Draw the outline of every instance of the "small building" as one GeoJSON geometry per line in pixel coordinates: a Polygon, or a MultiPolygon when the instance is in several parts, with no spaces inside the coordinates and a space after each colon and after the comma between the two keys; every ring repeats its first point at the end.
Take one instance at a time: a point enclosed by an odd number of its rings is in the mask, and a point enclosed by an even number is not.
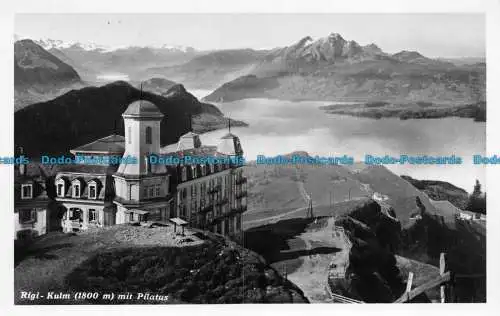
{"type": "Polygon", "coordinates": [[[50,213],[48,207],[50,200],[47,194],[46,180],[42,169],[35,165],[23,165],[15,166],[14,171],[14,176],[15,180],[14,187],[14,216],[15,240],[28,240],[46,233],[50,228],[50,213]]]}
{"type": "Polygon", "coordinates": [[[56,212],[59,220],[59,229],[65,232],[75,232],[92,228],[96,228],[113,225],[115,224],[115,209],[112,202],[114,194],[114,189],[112,175],[116,168],[115,166],[75,164],[71,165],[58,166],[62,171],[57,172],[54,182],[55,188],[55,204],[52,209],[56,212]]]}

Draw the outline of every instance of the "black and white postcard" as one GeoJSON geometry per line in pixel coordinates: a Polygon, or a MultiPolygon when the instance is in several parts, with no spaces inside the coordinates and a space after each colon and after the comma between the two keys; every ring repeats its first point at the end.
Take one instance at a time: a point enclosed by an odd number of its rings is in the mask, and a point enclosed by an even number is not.
{"type": "MultiPolygon", "coordinates": [[[[498,85],[486,85],[499,74],[490,69],[492,38],[489,23],[499,16],[489,16],[486,8],[498,8],[498,3],[485,1],[475,9],[421,10],[368,9],[281,11],[261,5],[259,11],[174,11],[148,3],[149,12],[123,12],[116,0],[116,10],[81,10],[14,11],[12,35],[5,49],[14,65],[13,80],[7,87],[13,97],[5,105],[11,142],[2,149],[1,168],[6,170],[3,188],[12,203],[4,206],[6,234],[3,243],[13,245],[7,252],[13,284],[5,284],[15,305],[86,305],[189,304],[319,304],[334,314],[338,304],[415,303],[413,310],[435,303],[495,303],[491,296],[486,236],[499,227],[486,225],[495,211],[495,169],[500,168],[500,153],[495,146],[495,114],[489,95],[498,85]]],[[[241,308],[232,305],[233,314],[241,308]]]]}

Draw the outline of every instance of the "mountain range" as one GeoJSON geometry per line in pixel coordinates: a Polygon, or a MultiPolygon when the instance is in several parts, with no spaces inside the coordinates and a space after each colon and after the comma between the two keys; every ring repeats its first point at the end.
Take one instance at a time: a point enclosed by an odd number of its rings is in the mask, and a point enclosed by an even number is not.
{"type": "Polygon", "coordinates": [[[62,90],[74,87],[79,87],[83,85],[79,74],[69,65],[44,49],[33,41],[26,39],[15,42],[14,49],[14,75],[16,108],[32,103],[47,99],[54,95],[57,95],[62,90]]]}
{"type": "Polygon", "coordinates": [[[261,97],[294,100],[348,100],[355,101],[380,100],[453,102],[457,100],[468,102],[484,100],[485,90],[485,63],[458,66],[450,62],[426,57],[415,51],[403,51],[393,54],[386,53],[375,44],[363,46],[352,40],[346,40],[339,34],[333,33],[326,37],[314,40],[310,37],[303,38],[293,45],[272,50],[256,63],[247,74],[224,84],[207,96],[206,101],[226,102],[246,98],[261,97]]]}
{"type": "Polygon", "coordinates": [[[429,58],[416,51],[404,50],[393,54],[385,52],[374,43],[362,45],[355,41],[344,39],[339,33],[332,33],[327,36],[315,40],[307,36],[288,46],[268,50],[242,49],[232,49],[208,51],[200,51],[193,48],[172,45],[112,47],[90,43],[66,42],[46,39],[37,41],[50,53],[66,64],[73,67],[84,81],[96,85],[108,82],[104,75],[117,74],[124,76],[124,80],[140,81],[158,77],[181,83],[190,88],[215,90],[206,97],[206,101],[225,102],[247,98],[261,97],[291,100],[370,101],[416,102],[425,101],[440,103],[464,104],[484,101],[486,65],[483,58],[429,58]]]}
{"type": "Polygon", "coordinates": [[[267,51],[263,50],[243,49],[234,49],[232,50],[225,50],[209,52],[195,57],[188,62],[178,65],[163,67],[153,67],[145,70],[141,77],[145,78],[153,76],[162,76],[185,84],[198,89],[211,89],[216,88],[222,84],[237,78],[252,71],[253,67],[266,55],[267,51]]]}
{"type": "Polygon", "coordinates": [[[82,77],[85,81],[92,82],[101,81],[100,75],[108,73],[119,73],[126,74],[130,79],[143,80],[148,78],[139,77],[143,70],[150,67],[167,66],[180,64],[188,61],[199,54],[194,48],[188,47],[164,44],[153,46],[133,46],[111,47],[92,43],[66,42],[58,40],[44,39],[35,42],[52,54],[74,68],[82,77]]]}
{"type": "MultiPolygon", "coordinates": [[[[129,104],[141,98],[153,102],[165,116],[160,125],[160,133],[163,146],[175,142],[179,136],[189,131],[192,125],[190,121],[193,116],[198,116],[197,124],[202,126],[195,132],[204,132],[225,126],[227,120],[216,106],[210,104],[199,102],[196,98],[186,91],[182,85],[176,84],[165,90],[164,95],[157,95],[146,90],[142,91],[123,81],[118,81],[99,87],[87,87],[77,90],[73,90],[49,101],[29,105],[15,112],[14,117],[14,141],[16,148],[23,147],[26,154],[33,157],[37,157],[41,154],[67,154],[68,150],[111,134],[123,134],[123,120],[121,116],[129,104]],[[207,124],[203,124],[204,115],[208,116],[210,120],[207,124]],[[215,117],[217,121],[213,122],[215,117]]],[[[233,125],[243,125],[238,121],[233,121],[233,125]]]]}
{"type": "Polygon", "coordinates": [[[40,46],[47,50],[54,49],[65,49],[69,48],[80,49],[84,50],[91,51],[95,50],[105,52],[109,52],[121,50],[125,50],[131,48],[137,48],[141,47],[162,50],[160,49],[166,50],[182,52],[194,52],[195,50],[193,47],[177,45],[162,44],[158,45],[154,45],[140,46],[136,45],[112,46],[103,45],[91,42],[66,41],[50,39],[45,39],[34,40],[40,46]]]}
{"type": "MultiPolygon", "coordinates": [[[[186,90],[182,84],[162,78],[151,78],[141,82],[139,89],[127,82],[118,81],[98,86],[82,80],[75,69],[32,40],[26,39],[15,42],[14,46],[15,60],[15,145],[25,147],[27,154],[36,156],[42,153],[66,153],[71,148],[111,134],[121,134],[123,129],[121,115],[130,103],[141,98],[154,102],[166,116],[161,125],[162,140],[167,144],[177,141],[179,136],[191,129],[196,132],[203,132],[226,127],[229,121],[216,106],[201,102],[186,90]],[[53,140],[47,143],[47,139],[53,140]]],[[[233,126],[246,126],[244,122],[231,119],[233,126]]],[[[67,49],[85,50],[73,45],[67,49]]],[[[139,83],[131,82],[138,87],[139,83]]],[[[137,55],[144,57],[141,53],[137,55]]],[[[127,52],[132,56],[132,52],[127,52]]]]}

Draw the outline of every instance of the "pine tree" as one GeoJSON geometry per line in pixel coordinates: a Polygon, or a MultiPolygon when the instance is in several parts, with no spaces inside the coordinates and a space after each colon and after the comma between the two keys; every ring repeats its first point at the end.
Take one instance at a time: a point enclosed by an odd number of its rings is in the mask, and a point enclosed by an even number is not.
{"type": "Polygon", "coordinates": [[[479,181],[477,179],[476,182],[474,186],[473,192],[469,197],[468,203],[466,209],[467,210],[473,212],[486,214],[486,195],[482,193],[481,189],[481,185],[479,181]]]}

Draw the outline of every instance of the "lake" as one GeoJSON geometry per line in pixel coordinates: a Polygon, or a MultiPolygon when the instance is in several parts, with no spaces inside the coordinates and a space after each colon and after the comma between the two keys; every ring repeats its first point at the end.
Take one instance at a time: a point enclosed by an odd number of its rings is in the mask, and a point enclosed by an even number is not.
{"type": "MultiPolygon", "coordinates": [[[[363,161],[366,154],[381,156],[388,155],[397,157],[401,154],[414,155],[445,156],[457,155],[463,158],[463,165],[386,165],[391,170],[399,175],[406,174],[418,179],[427,179],[447,181],[471,192],[477,178],[485,187],[485,167],[472,165],[472,154],[485,154],[486,140],[486,122],[476,123],[472,119],[460,118],[426,119],[416,120],[401,120],[393,118],[379,120],[327,114],[319,109],[320,106],[331,104],[335,102],[322,102],[304,101],[298,102],[264,99],[247,99],[233,102],[216,104],[224,113],[234,119],[242,120],[249,123],[249,127],[232,128],[232,132],[240,137],[246,160],[255,160],[257,155],[274,156],[299,150],[307,152],[311,155],[330,156],[341,156],[345,154],[354,157],[356,161],[363,161]]],[[[226,130],[219,130],[201,135],[204,144],[216,144],[226,130]]],[[[205,91],[195,91],[198,97],[205,95],[205,91]]]]}
{"type": "Polygon", "coordinates": [[[127,81],[129,80],[129,78],[128,74],[120,73],[103,73],[96,76],[96,81],[101,82],[111,82],[120,80],[127,81]]]}

